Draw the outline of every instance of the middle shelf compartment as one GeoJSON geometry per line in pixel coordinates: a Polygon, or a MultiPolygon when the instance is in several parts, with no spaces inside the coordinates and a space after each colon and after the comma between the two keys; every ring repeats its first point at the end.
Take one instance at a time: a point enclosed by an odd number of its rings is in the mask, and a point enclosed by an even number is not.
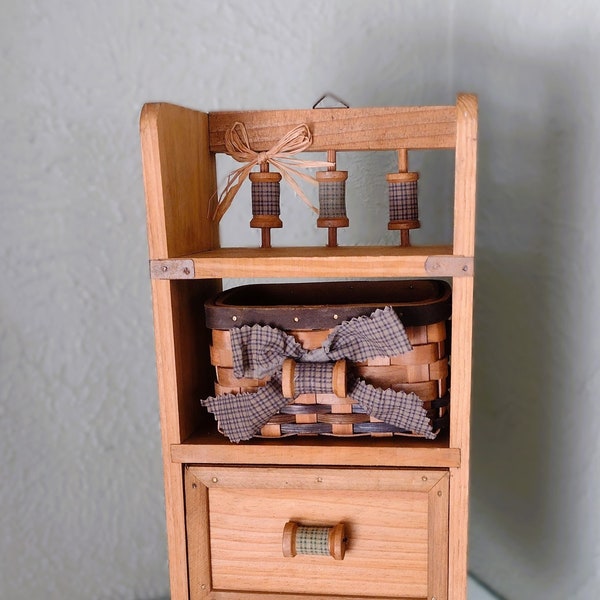
{"type": "Polygon", "coordinates": [[[376,358],[373,362],[350,359],[349,377],[362,377],[381,388],[418,393],[427,411],[447,411],[441,405],[447,398],[446,368],[452,343],[446,338],[445,323],[450,316],[450,287],[441,280],[397,280],[371,281],[363,288],[359,281],[285,284],[255,284],[233,288],[215,295],[209,280],[196,279],[191,281],[154,281],[161,288],[167,286],[179,316],[169,326],[177,327],[182,342],[175,351],[180,361],[179,371],[186,376],[177,390],[170,390],[173,407],[178,411],[181,425],[180,435],[168,448],[170,460],[180,464],[265,464],[452,468],[461,466],[460,449],[451,444],[448,429],[442,426],[435,440],[393,429],[383,434],[378,429],[378,414],[369,422],[354,406],[352,398],[319,391],[313,403],[311,390],[304,392],[299,404],[288,402],[294,410],[288,415],[287,406],[275,423],[288,423],[291,414],[302,413],[303,419],[289,426],[301,430],[305,424],[315,423],[315,428],[323,428],[325,423],[361,423],[362,428],[377,430],[377,435],[363,435],[360,428],[347,434],[352,425],[337,425],[330,435],[290,435],[284,432],[261,431],[261,436],[236,444],[217,429],[216,418],[201,407],[204,400],[213,394],[254,393],[265,381],[228,381],[231,374],[229,332],[245,324],[261,324],[261,329],[278,329],[302,342],[307,353],[319,348],[338,324],[355,314],[372,315],[387,305],[395,305],[395,311],[407,326],[406,332],[413,348],[405,354],[376,358]]]}

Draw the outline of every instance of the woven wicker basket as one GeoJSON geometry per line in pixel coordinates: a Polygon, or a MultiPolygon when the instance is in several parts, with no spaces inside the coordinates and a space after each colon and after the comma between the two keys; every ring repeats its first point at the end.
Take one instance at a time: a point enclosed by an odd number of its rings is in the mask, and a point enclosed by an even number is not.
{"type": "MultiPolygon", "coordinates": [[[[230,333],[231,328],[257,324],[279,328],[290,334],[308,350],[320,347],[335,326],[350,318],[371,314],[378,308],[392,306],[404,325],[413,350],[398,356],[382,356],[348,366],[355,375],[376,387],[416,393],[423,402],[434,432],[447,427],[449,412],[447,337],[448,333],[447,323],[451,313],[451,289],[446,282],[438,280],[399,280],[395,281],[341,282],[281,284],[260,284],[236,287],[219,294],[205,304],[207,326],[212,330],[211,361],[216,371],[215,394],[250,392],[265,384],[266,379],[242,379],[234,377],[230,333]]],[[[361,411],[353,399],[332,394],[313,393],[300,395],[287,405],[262,428],[260,435],[266,437],[278,437],[290,435],[378,436],[401,435],[419,435],[377,420],[361,411]]]]}

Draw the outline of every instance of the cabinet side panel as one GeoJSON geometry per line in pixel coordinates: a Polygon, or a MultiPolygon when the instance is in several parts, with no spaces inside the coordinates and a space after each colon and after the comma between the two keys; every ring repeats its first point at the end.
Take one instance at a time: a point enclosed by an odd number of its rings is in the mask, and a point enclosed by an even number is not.
{"type": "MultiPolygon", "coordinates": [[[[165,488],[166,518],[169,553],[171,593],[173,600],[188,600],[188,579],[182,466],[171,462],[171,445],[180,443],[200,427],[203,413],[198,400],[211,391],[212,373],[208,357],[208,334],[204,325],[203,303],[205,299],[220,290],[220,281],[212,279],[199,281],[173,281],[152,279],[152,290],[165,488]]],[[[164,259],[218,247],[218,226],[208,215],[209,202],[216,188],[215,160],[208,148],[208,119],[206,114],[173,105],[161,103],[144,105],[140,119],[140,130],[144,180],[146,195],[149,259],[164,259]]]]}
{"type": "Polygon", "coordinates": [[[214,426],[214,417],[201,407],[200,399],[214,394],[214,370],[210,362],[210,351],[211,333],[205,326],[204,301],[221,290],[221,280],[172,281],[174,301],[173,318],[175,322],[176,359],[178,367],[177,387],[179,418],[178,426],[182,441],[199,431],[214,426]]]}
{"type": "Polygon", "coordinates": [[[456,154],[455,161],[454,242],[454,254],[462,256],[473,256],[475,248],[476,177],[477,163],[478,111],[478,103],[476,95],[464,94],[459,94],[457,101],[456,154]]]}
{"type": "Polygon", "coordinates": [[[468,522],[470,430],[471,395],[473,277],[454,278],[453,291],[452,336],[452,401],[450,431],[450,446],[461,450],[461,466],[457,469],[451,469],[450,492],[449,547],[449,600],[466,600],[466,590],[468,522]]]}
{"type": "MultiPolygon", "coordinates": [[[[470,433],[472,360],[473,277],[453,277],[452,343],[452,402],[450,432],[450,446],[461,450],[461,467],[450,469],[449,565],[449,600],[465,600],[467,588],[467,563],[470,433]]],[[[476,172],[477,164],[478,108],[477,97],[469,94],[459,94],[457,101],[457,127],[456,136],[454,230],[454,255],[473,256],[475,249],[476,172]]]]}
{"type": "Polygon", "coordinates": [[[218,224],[209,217],[210,201],[216,190],[216,171],[214,154],[208,149],[208,114],[165,103],[145,104],[140,119],[140,128],[144,181],[146,191],[147,217],[150,259],[170,258],[218,247],[218,224]]]}
{"type": "Polygon", "coordinates": [[[168,547],[170,587],[171,600],[189,600],[188,570],[188,561],[186,549],[186,538],[183,480],[182,466],[169,462],[166,455],[163,459],[164,467],[164,481],[166,513],[166,524],[168,547]]]}
{"type": "Polygon", "coordinates": [[[152,280],[159,400],[163,458],[167,535],[169,551],[171,600],[188,600],[188,580],[182,472],[182,465],[171,462],[171,447],[185,439],[200,427],[203,412],[198,398],[207,394],[212,387],[212,369],[208,360],[208,334],[204,325],[203,300],[220,288],[220,282],[214,280],[184,281],[152,280]]]}

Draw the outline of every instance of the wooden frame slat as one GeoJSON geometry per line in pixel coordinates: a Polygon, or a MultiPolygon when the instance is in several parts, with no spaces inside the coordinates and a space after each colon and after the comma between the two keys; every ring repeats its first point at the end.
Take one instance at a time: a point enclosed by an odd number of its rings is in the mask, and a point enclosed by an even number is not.
{"type": "Polygon", "coordinates": [[[238,111],[209,113],[209,128],[210,148],[211,152],[225,152],[224,133],[237,121],[244,123],[247,130],[251,146],[255,151],[267,151],[293,127],[305,123],[310,127],[313,138],[312,146],[306,151],[317,152],[333,149],[341,151],[454,148],[456,139],[456,106],[425,107],[342,108],[275,111],[238,111]]]}

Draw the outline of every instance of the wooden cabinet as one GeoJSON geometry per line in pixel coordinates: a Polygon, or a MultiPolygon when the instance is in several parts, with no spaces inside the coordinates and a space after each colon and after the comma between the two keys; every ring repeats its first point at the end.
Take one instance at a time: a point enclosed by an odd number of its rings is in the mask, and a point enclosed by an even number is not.
{"type": "Polygon", "coordinates": [[[477,98],[462,93],[453,106],[205,113],[165,103],[147,104],[141,114],[141,130],[159,391],[172,600],[268,598],[401,598],[466,600],[473,274],[477,124],[477,98]],[[449,429],[435,440],[401,437],[367,438],[301,437],[233,443],[216,431],[214,418],[201,407],[199,399],[213,394],[213,370],[209,357],[210,333],[205,325],[203,303],[221,289],[222,279],[232,277],[281,279],[291,277],[447,278],[452,284],[451,401],[449,429]],[[216,190],[215,154],[224,151],[224,133],[236,121],[244,122],[257,151],[266,150],[294,125],[307,122],[313,133],[312,151],[445,149],[455,153],[454,233],[452,245],[429,246],[261,248],[220,248],[218,226],[207,211],[216,190]],[[346,524],[348,543],[343,561],[321,556],[283,556],[282,531],[289,520],[346,524]]]}

